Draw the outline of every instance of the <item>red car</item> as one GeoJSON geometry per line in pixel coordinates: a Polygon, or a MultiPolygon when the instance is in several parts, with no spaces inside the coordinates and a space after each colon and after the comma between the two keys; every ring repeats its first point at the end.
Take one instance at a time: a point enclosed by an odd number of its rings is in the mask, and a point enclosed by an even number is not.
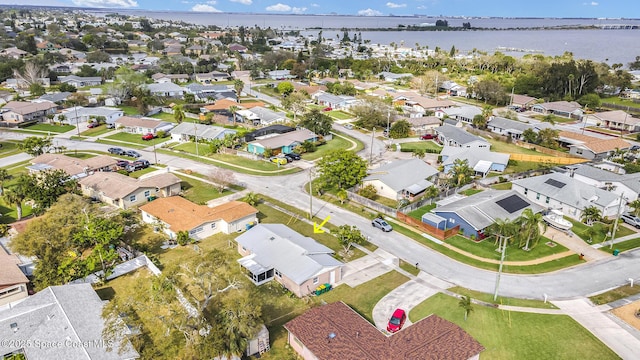
{"type": "Polygon", "coordinates": [[[328,112],[328,111],[332,111],[333,109],[331,107],[327,107],[323,109],[323,111],[328,112]]]}
{"type": "Polygon", "coordinates": [[[394,312],[388,323],[387,327],[387,331],[391,333],[394,333],[402,329],[403,326],[406,320],[406,314],[404,310],[398,308],[394,312]]]}
{"type": "Polygon", "coordinates": [[[97,122],[90,122],[89,124],[88,122],[87,128],[95,128],[99,126],[100,124],[97,122]]]}
{"type": "Polygon", "coordinates": [[[154,134],[150,133],[148,133],[142,136],[142,140],[151,140],[155,138],[154,134]]]}
{"type": "Polygon", "coordinates": [[[429,140],[434,139],[434,135],[432,134],[425,134],[420,137],[421,140],[429,140]]]}

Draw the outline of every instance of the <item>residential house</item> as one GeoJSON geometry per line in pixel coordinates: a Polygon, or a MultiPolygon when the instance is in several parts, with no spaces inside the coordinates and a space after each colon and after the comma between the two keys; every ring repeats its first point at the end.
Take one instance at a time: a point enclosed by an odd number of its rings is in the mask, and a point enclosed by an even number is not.
{"type": "Polygon", "coordinates": [[[449,229],[460,225],[460,231],[466,236],[480,239],[486,236],[485,230],[499,219],[505,219],[514,220],[520,216],[524,210],[529,208],[535,213],[542,211],[542,207],[536,204],[525,196],[513,190],[497,190],[489,189],[437,207],[429,213],[423,215],[422,222],[442,230],[449,229]]]}
{"type": "Polygon", "coordinates": [[[61,76],[57,78],[60,83],[64,83],[72,85],[77,88],[88,86],[98,86],[102,84],[102,77],[82,77],[74,75],[69,75],[67,76],[61,76]]]}
{"type": "Polygon", "coordinates": [[[640,118],[635,117],[622,110],[616,110],[612,111],[601,112],[589,115],[588,116],[595,119],[599,123],[610,129],[626,131],[627,132],[636,132],[640,131],[640,118]]]}
{"type": "Polygon", "coordinates": [[[446,124],[445,124],[435,129],[437,136],[437,142],[446,146],[451,146],[467,148],[483,148],[490,149],[490,144],[482,138],[472,134],[458,127],[446,124]]]}
{"type": "Polygon", "coordinates": [[[69,284],[60,286],[51,286],[29,297],[9,310],[0,312],[0,339],[4,339],[0,351],[0,357],[9,359],[11,354],[22,354],[16,357],[37,360],[59,359],[88,360],[127,360],[140,358],[138,354],[128,340],[123,338],[128,332],[123,322],[120,334],[116,331],[114,339],[104,337],[105,321],[101,314],[106,303],[99,297],[90,284],[69,284]],[[112,349],[107,352],[107,343],[112,349]]]}
{"type": "Polygon", "coordinates": [[[62,48],[60,45],[47,41],[43,41],[36,44],[37,51],[40,53],[45,53],[50,52],[57,51],[62,48]]]}
{"type": "Polygon", "coordinates": [[[478,115],[482,115],[482,111],[479,107],[473,106],[462,106],[460,107],[449,107],[437,109],[435,111],[435,116],[442,118],[449,118],[457,120],[457,121],[469,124],[473,124],[473,118],[478,115]]]}
{"type": "Polygon", "coordinates": [[[171,123],[151,118],[139,118],[127,116],[123,116],[115,121],[116,127],[117,129],[123,128],[127,132],[131,133],[144,135],[150,133],[155,134],[160,131],[168,132],[175,126],[171,123]]]}
{"type": "Polygon", "coordinates": [[[412,200],[416,197],[421,195],[427,188],[434,185],[431,180],[440,172],[438,170],[428,165],[420,159],[412,158],[413,159],[396,160],[374,169],[369,170],[367,175],[362,181],[362,187],[372,185],[376,190],[378,195],[394,200],[406,198],[412,200]]]}
{"type": "Polygon", "coordinates": [[[80,159],[62,154],[48,153],[44,153],[31,160],[32,165],[26,167],[30,173],[36,173],[48,170],[62,170],[72,178],[81,178],[89,175],[95,172],[106,171],[110,171],[114,170],[117,162],[116,159],[106,155],[100,155],[84,159],[80,159]]]}
{"type": "Polygon", "coordinates": [[[160,228],[172,239],[176,239],[179,232],[188,231],[191,238],[201,240],[220,232],[229,234],[245,230],[258,223],[257,210],[246,202],[233,201],[213,207],[209,207],[205,205],[198,205],[180,196],[173,196],[154,200],[140,207],[143,221],[150,224],[161,224],[160,228]]]}
{"type": "Polygon", "coordinates": [[[566,176],[568,176],[587,184],[588,186],[592,186],[609,191],[624,198],[628,202],[634,201],[640,197],[640,173],[617,173],[597,166],[593,164],[584,164],[566,165],[563,170],[558,170],[566,176]]]}
{"type": "Polygon", "coordinates": [[[60,107],[68,98],[72,93],[70,92],[55,92],[57,93],[52,93],[44,94],[38,98],[38,100],[43,101],[48,101],[54,103],[60,107]]]}
{"type": "Polygon", "coordinates": [[[617,150],[625,150],[631,147],[630,143],[620,138],[598,138],[581,134],[568,131],[560,131],[558,140],[561,145],[569,148],[569,154],[574,155],[591,160],[599,160],[607,158],[617,150]]]}
{"type": "Polygon", "coordinates": [[[244,135],[244,142],[249,142],[270,135],[278,134],[282,134],[296,130],[295,128],[283,125],[277,124],[257,129],[244,135]]]}
{"type": "Polygon", "coordinates": [[[416,117],[406,118],[400,119],[406,121],[410,123],[412,133],[419,136],[426,134],[433,134],[436,128],[442,125],[442,120],[435,116],[424,116],[420,117],[416,117]]]}
{"type": "Polygon", "coordinates": [[[383,333],[344,303],[340,301],[312,308],[283,325],[288,333],[288,344],[303,360],[344,360],[359,359],[376,360],[399,359],[436,359],[459,360],[478,360],[484,347],[470,335],[457,325],[433,314],[410,325],[405,325],[404,329],[390,336],[383,333]]]}
{"type": "Polygon", "coordinates": [[[531,110],[538,113],[546,115],[550,115],[550,114],[562,117],[580,119],[583,113],[582,106],[576,102],[557,101],[555,102],[538,103],[531,106],[531,110]]]}
{"type": "Polygon", "coordinates": [[[464,86],[460,85],[453,81],[448,80],[443,82],[439,85],[441,90],[446,92],[447,95],[454,96],[466,97],[467,93],[467,88],[464,86]]]}
{"type": "Polygon", "coordinates": [[[229,44],[228,47],[229,51],[234,52],[244,53],[248,50],[247,49],[245,46],[235,43],[231,43],[233,44],[229,44]]]}
{"type": "Polygon", "coordinates": [[[385,81],[386,82],[393,82],[408,78],[413,78],[413,75],[410,73],[397,73],[385,72],[381,72],[376,76],[380,79],[385,81]]]}
{"type": "MultiPolygon", "coordinates": [[[[226,115],[232,117],[230,109],[233,106],[237,107],[238,110],[242,109],[245,107],[238,102],[228,99],[222,99],[214,101],[215,103],[203,106],[201,109],[201,113],[213,112],[226,115]]],[[[263,102],[260,106],[264,106],[263,102]]]]}
{"type": "Polygon", "coordinates": [[[522,140],[522,135],[527,129],[531,129],[536,132],[542,129],[549,128],[553,128],[552,124],[540,122],[536,123],[527,123],[516,120],[507,119],[502,117],[492,116],[487,123],[487,130],[505,136],[509,137],[515,140],[522,140]]]}
{"type": "Polygon", "coordinates": [[[291,79],[295,78],[295,76],[291,74],[289,70],[275,70],[273,71],[269,71],[267,75],[269,79],[276,80],[282,80],[291,79]]]}
{"type": "Polygon", "coordinates": [[[2,117],[2,121],[9,126],[19,126],[43,121],[50,114],[55,114],[57,106],[56,104],[46,101],[40,102],[33,102],[11,101],[4,105],[0,110],[0,113],[2,117]]]}
{"type": "Polygon", "coordinates": [[[208,85],[219,81],[225,81],[229,80],[229,74],[223,72],[215,71],[211,71],[213,72],[205,73],[201,73],[195,74],[195,80],[200,83],[204,85],[208,85]]]}
{"type": "Polygon", "coordinates": [[[196,123],[188,123],[184,122],[179,124],[171,130],[171,140],[181,142],[190,141],[195,138],[202,139],[210,141],[210,140],[223,139],[228,134],[234,134],[238,131],[218,126],[214,126],[196,123]]]}
{"type": "Polygon", "coordinates": [[[106,124],[115,124],[116,120],[124,116],[124,111],[118,108],[110,107],[86,107],[78,106],[65,109],[60,113],[56,115],[55,120],[59,122],[60,115],[64,115],[64,123],[75,125],[79,123],[87,122],[91,119],[95,119],[99,117],[104,117],[106,124]]]}
{"type": "Polygon", "coordinates": [[[9,47],[11,48],[2,49],[4,50],[0,51],[0,55],[3,56],[10,57],[14,59],[21,59],[27,56],[29,53],[23,50],[19,49],[15,47],[9,47]]]}
{"type": "Polygon", "coordinates": [[[235,102],[239,101],[238,100],[238,96],[232,88],[227,85],[205,85],[193,83],[184,87],[186,93],[195,94],[196,99],[205,100],[211,98],[216,100],[225,99],[229,99],[235,102]]]}
{"type": "Polygon", "coordinates": [[[286,114],[282,112],[278,112],[262,107],[259,106],[244,110],[237,111],[237,117],[238,121],[251,123],[254,125],[271,125],[275,123],[279,123],[286,122],[287,120],[286,114]]]}
{"type": "MultiPolygon", "coordinates": [[[[21,262],[16,255],[10,254],[0,244],[0,309],[4,306],[18,301],[24,299],[28,296],[28,292],[27,285],[29,281],[19,266],[21,262]]],[[[0,347],[0,355],[2,350],[0,347]]]]}
{"type": "Polygon", "coordinates": [[[467,160],[470,168],[474,171],[476,176],[480,176],[484,177],[491,171],[498,172],[502,172],[506,169],[511,155],[507,153],[499,153],[490,151],[489,148],[465,148],[450,146],[444,146],[440,154],[442,159],[443,173],[449,173],[454,166],[456,159],[467,160]]]}
{"type": "Polygon", "coordinates": [[[313,239],[300,234],[283,224],[258,224],[236,238],[239,253],[243,257],[237,261],[243,267],[254,284],[260,285],[272,280],[279,282],[287,289],[297,296],[302,297],[312,293],[319,285],[327,283],[333,285],[342,280],[343,268],[344,264],[333,257],[333,250],[317,242],[313,239]]]}
{"type": "Polygon", "coordinates": [[[191,46],[190,46],[185,49],[185,53],[188,55],[200,55],[205,51],[205,47],[198,45],[193,45],[191,46]]]}
{"type": "Polygon", "coordinates": [[[178,195],[181,191],[181,179],[170,173],[154,174],[137,179],[115,172],[100,172],[83,178],[79,182],[80,187],[83,195],[92,198],[97,199],[105,203],[125,210],[129,208],[143,204],[156,198],[178,195]]]}
{"type": "MultiPolygon", "coordinates": [[[[22,79],[9,78],[4,82],[4,87],[18,91],[19,90],[25,91],[29,91],[30,84],[26,82],[26,81],[22,79]]],[[[50,78],[46,77],[41,78],[37,78],[37,82],[45,88],[50,88],[50,78]]]]}
{"type": "Polygon", "coordinates": [[[394,105],[403,107],[411,113],[411,117],[421,117],[429,113],[435,114],[437,111],[450,108],[456,105],[455,103],[449,100],[433,99],[415,95],[413,94],[405,93],[394,98],[393,103],[394,105]]]}
{"type": "Polygon", "coordinates": [[[181,98],[184,94],[184,88],[178,85],[171,82],[166,83],[154,83],[146,85],[148,89],[152,95],[157,96],[168,98],[181,98]]]}
{"type": "Polygon", "coordinates": [[[327,107],[334,109],[343,109],[347,108],[356,102],[356,98],[352,96],[342,95],[335,95],[325,92],[317,92],[311,96],[317,103],[319,105],[327,107]]]}
{"type": "Polygon", "coordinates": [[[515,94],[511,94],[510,97],[510,105],[512,108],[529,109],[535,104],[536,104],[538,100],[537,98],[525,95],[515,94]]]}
{"type": "Polygon", "coordinates": [[[172,74],[156,73],[151,76],[155,83],[182,83],[187,82],[191,79],[190,78],[188,74],[172,74]]]}
{"type": "Polygon", "coordinates": [[[166,47],[162,50],[162,54],[168,56],[170,56],[181,55],[183,47],[179,44],[169,44],[171,45],[166,45],[166,47]]]}
{"type": "Polygon", "coordinates": [[[619,205],[619,195],[597,187],[591,186],[574,178],[568,177],[562,174],[556,173],[552,173],[544,175],[515,180],[512,183],[512,189],[518,192],[535,203],[546,208],[561,210],[564,214],[577,220],[581,218],[583,210],[588,207],[593,206],[600,210],[601,215],[610,218],[616,216],[619,205]]]}
{"type": "Polygon", "coordinates": [[[306,129],[302,128],[297,130],[276,135],[268,136],[249,142],[247,147],[247,151],[254,154],[263,154],[266,149],[270,149],[274,155],[292,153],[296,146],[300,145],[306,141],[315,142],[318,140],[318,135],[306,129]]]}

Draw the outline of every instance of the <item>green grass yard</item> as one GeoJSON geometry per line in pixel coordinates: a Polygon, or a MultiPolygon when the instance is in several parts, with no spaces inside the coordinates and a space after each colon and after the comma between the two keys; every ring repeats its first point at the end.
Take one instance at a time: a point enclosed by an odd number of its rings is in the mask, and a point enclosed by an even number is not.
{"type": "Polygon", "coordinates": [[[551,157],[552,156],[537,151],[525,148],[518,146],[512,143],[508,143],[493,139],[486,139],[491,145],[491,151],[504,153],[519,154],[532,155],[543,156],[547,156],[551,157]]]}
{"type": "Polygon", "coordinates": [[[588,298],[596,305],[600,305],[609,303],[618,300],[629,297],[636,294],[640,293],[640,287],[636,285],[637,286],[632,287],[629,285],[625,285],[594,296],[588,298]]]}
{"type": "MultiPolygon", "coordinates": [[[[506,261],[528,261],[567,251],[569,250],[565,247],[557,243],[552,247],[545,244],[551,240],[545,237],[540,237],[538,244],[529,251],[525,251],[517,247],[517,244],[511,245],[506,249],[506,261]]],[[[497,245],[494,237],[487,238],[479,242],[475,242],[462,236],[456,235],[446,240],[446,243],[483,258],[496,260],[500,260],[500,253],[496,251],[497,245]]]]}
{"type": "MultiPolygon", "coordinates": [[[[608,225],[601,222],[595,222],[592,227],[596,231],[591,240],[588,234],[589,228],[586,224],[565,216],[565,219],[569,220],[573,225],[571,231],[575,234],[579,236],[583,240],[589,243],[590,240],[592,244],[600,243],[606,240],[610,240],[607,236],[608,229],[607,227],[608,225]]],[[[618,238],[629,235],[634,234],[634,231],[626,227],[619,224],[616,231],[615,238],[618,238]]]]}
{"type": "Polygon", "coordinates": [[[512,186],[512,183],[510,182],[503,182],[505,183],[500,183],[492,185],[491,186],[492,189],[499,190],[511,190],[512,186]]]}
{"type": "MultiPolygon", "coordinates": [[[[616,249],[622,252],[634,249],[640,247],[640,237],[633,239],[614,244],[613,249],[616,249]]],[[[609,247],[603,247],[599,249],[607,252],[611,252],[610,251],[609,247]]]]}
{"type": "Polygon", "coordinates": [[[429,212],[434,209],[437,205],[438,204],[433,203],[421,207],[408,213],[409,216],[415,219],[420,220],[421,220],[423,215],[429,212]]]}
{"type": "Polygon", "coordinates": [[[0,158],[9,156],[17,154],[21,152],[22,151],[18,148],[18,144],[17,142],[9,141],[0,141],[0,158]]]}
{"type": "Polygon", "coordinates": [[[64,133],[69,131],[76,128],[74,127],[76,126],[68,125],[59,125],[42,123],[38,123],[24,128],[24,130],[31,130],[47,132],[56,133],[64,133]]]}
{"type": "Polygon", "coordinates": [[[104,138],[107,139],[126,142],[127,143],[132,143],[144,146],[151,146],[155,144],[157,145],[167,141],[171,139],[170,137],[159,138],[155,138],[151,140],[143,140],[142,135],[138,134],[134,134],[122,132],[120,132],[106,137],[104,138]]]}
{"type": "Polygon", "coordinates": [[[231,190],[226,190],[221,193],[212,185],[180,174],[176,174],[182,181],[183,197],[197,204],[205,204],[207,201],[231,194],[231,190]]]}
{"type": "Polygon", "coordinates": [[[88,129],[82,132],[81,131],[81,136],[85,136],[94,137],[113,131],[113,129],[111,129],[107,128],[105,124],[102,124],[97,127],[88,129]]]}
{"type": "Polygon", "coordinates": [[[477,305],[473,305],[473,310],[469,315],[468,320],[464,322],[464,312],[458,305],[458,299],[444,294],[436,294],[415,307],[409,314],[411,321],[415,322],[431,314],[435,314],[460,326],[484,346],[485,350],[481,354],[482,359],[502,360],[519,359],[620,359],[617,355],[592,334],[568,316],[512,312],[477,305]]]}
{"type": "Polygon", "coordinates": [[[490,304],[503,305],[537,308],[554,309],[558,308],[550,302],[545,302],[541,300],[524,299],[504,297],[499,296],[495,302],[493,299],[495,294],[484,293],[460,287],[457,286],[449,289],[448,290],[457,294],[470,297],[490,304]]]}
{"type": "Polygon", "coordinates": [[[431,150],[438,153],[442,150],[442,146],[439,145],[433,141],[429,140],[425,140],[427,141],[411,142],[401,143],[401,150],[405,151],[424,150],[431,150]]]}
{"type": "Polygon", "coordinates": [[[329,112],[328,111],[328,115],[338,120],[345,120],[353,118],[353,115],[348,114],[340,110],[334,110],[329,112]]]}

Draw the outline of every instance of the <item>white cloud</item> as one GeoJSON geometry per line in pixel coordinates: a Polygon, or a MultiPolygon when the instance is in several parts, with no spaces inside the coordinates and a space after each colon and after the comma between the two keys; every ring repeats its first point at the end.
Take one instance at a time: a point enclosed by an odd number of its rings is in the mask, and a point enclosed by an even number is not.
{"type": "Polygon", "coordinates": [[[191,11],[198,12],[220,12],[220,10],[219,10],[214,7],[210,5],[204,4],[195,4],[191,9],[191,11]]]}
{"type": "Polygon", "coordinates": [[[212,5],[216,5],[217,1],[215,0],[208,0],[210,1],[206,1],[206,3],[212,5]]]}
{"type": "Polygon", "coordinates": [[[229,0],[232,2],[240,3],[241,4],[246,5],[250,5],[254,2],[251,0],[229,0]]]}
{"type": "Polygon", "coordinates": [[[299,14],[304,13],[307,9],[307,7],[294,7],[293,6],[292,11],[295,14],[299,14]]]}
{"type": "Polygon", "coordinates": [[[427,9],[427,6],[423,5],[421,5],[416,8],[418,9],[427,9]]]}
{"type": "Polygon", "coordinates": [[[73,0],[73,3],[78,6],[85,7],[113,8],[127,8],[138,7],[137,1],[133,0],[73,0]]]}
{"type": "Polygon", "coordinates": [[[288,12],[292,10],[291,6],[285,4],[279,3],[277,3],[277,4],[266,7],[267,12],[268,11],[287,12],[288,12]]]}
{"type": "Polygon", "coordinates": [[[320,7],[320,5],[316,3],[313,3],[309,5],[312,7],[320,7]]]}
{"type": "Polygon", "coordinates": [[[371,9],[372,8],[368,8],[368,9],[359,10],[357,13],[357,15],[364,16],[379,16],[383,15],[380,11],[371,9]]]}
{"type": "Polygon", "coordinates": [[[403,8],[407,6],[406,4],[400,4],[391,2],[387,2],[386,5],[387,7],[392,8],[403,8]]]}
{"type": "Polygon", "coordinates": [[[582,5],[587,6],[597,6],[600,4],[597,2],[593,1],[589,3],[586,3],[588,2],[582,3],[582,5]]]}

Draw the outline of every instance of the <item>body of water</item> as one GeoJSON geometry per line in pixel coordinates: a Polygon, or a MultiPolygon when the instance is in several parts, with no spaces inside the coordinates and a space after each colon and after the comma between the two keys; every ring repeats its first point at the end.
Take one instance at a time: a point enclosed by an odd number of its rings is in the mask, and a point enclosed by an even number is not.
{"type": "MultiPolygon", "coordinates": [[[[561,55],[567,51],[573,53],[575,59],[589,59],[610,64],[621,63],[625,66],[640,55],[640,30],[597,30],[591,29],[579,30],[573,29],[561,30],[495,30],[461,31],[362,31],[362,38],[376,44],[403,43],[407,46],[414,47],[416,43],[433,49],[437,47],[448,50],[453,46],[463,52],[475,49],[492,53],[500,47],[536,50],[551,56],[561,55]]],[[[569,19],[547,18],[455,18],[418,16],[412,17],[378,17],[323,15],[244,14],[181,12],[167,12],[130,10],[121,10],[119,13],[158,19],[172,20],[204,25],[216,25],[220,27],[254,26],[275,28],[283,30],[307,30],[301,33],[317,35],[318,30],[308,30],[312,28],[337,29],[345,27],[354,28],[395,28],[399,25],[409,25],[432,24],[439,19],[446,19],[450,26],[462,26],[462,22],[470,22],[472,27],[501,29],[614,24],[640,25],[640,19],[569,19]]],[[[323,30],[323,37],[343,36],[341,31],[323,30]]],[[[524,56],[525,52],[503,52],[517,57],[524,56]]],[[[101,12],[91,12],[97,15],[101,12]]]]}

